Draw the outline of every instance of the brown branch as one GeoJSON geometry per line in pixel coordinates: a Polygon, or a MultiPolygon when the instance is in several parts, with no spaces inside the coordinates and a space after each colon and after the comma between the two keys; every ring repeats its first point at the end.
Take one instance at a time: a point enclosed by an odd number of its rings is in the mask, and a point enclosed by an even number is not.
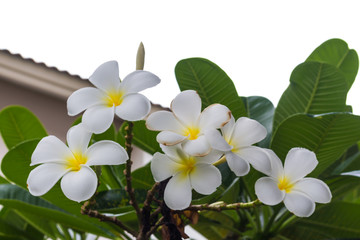
{"type": "Polygon", "coordinates": [[[199,211],[208,210],[213,211],[232,210],[244,209],[253,208],[262,205],[262,204],[258,199],[256,200],[251,202],[243,203],[237,203],[227,204],[223,202],[217,202],[212,204],[192,205],[190,206],[186,209],[184,210],[199,211]]]}
{"type": "Polygon", "coordinates": [[[132,235],[132,236],[136,237],[138,233],[125,225],[119,220],[114,216],[112,217],[107,216],[100,213],[98,211],[89,209],[89,204],[87,204],[85,203],[81,208],[81,212],[82,214],[87,215],[91,217],[98,218],[100,221],[109,222],[113,223],[121,228],[132,235]]]}
{"type": "Polygon", "coordinates": [[[130,200],[129,202],[133,207],[136,212],[138,218],[139,224],[141,224],[142,216],[141,211],[138,205],[135,197],[134,190],[132,187],[131,167],[132,163],[131,157],[132,149],[132,140],[133,136],[132,132],[133,128],[133,123],[131,122],[127,122],[128,124],[125,128],[126,133],[125,138],[125,148],[129,158],[126,163],[126,167],[124,171],[124,172],[126,179],[126,186],[125,188],[128,193],[130,200]]]}
{"type": "Polygon", "coordinates": [[[157,223],[152,227],[150,229],[146,234],[146,239],[149,239],[154,232],[162,225],[165,224],[164,219],[164,217],[161,217],[157,223]]]}

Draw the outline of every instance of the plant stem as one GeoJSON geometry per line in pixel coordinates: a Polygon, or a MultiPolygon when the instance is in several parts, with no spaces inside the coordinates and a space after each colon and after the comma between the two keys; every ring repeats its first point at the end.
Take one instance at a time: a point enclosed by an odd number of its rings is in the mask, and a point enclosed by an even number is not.
{"type": "Polygon", "coordinates": [[[132,187],[131,167],[132,165],[131,155],[132,151],[132,140],[133,136],[132,132],[133,128],[133,123],[131,122],[127,122],[128,125],[125,128],[126,133],[125,138],[125,149],[129,157],[129,158],[126,163],[126,167],[124,171],[124,172],[126,179],[126,186],[125,188],[128,193],[130,200],[129,202],[133,207],[135,211],[136,212],[140,227],[141,227],[142,220],[142,216],[141,211],[138,205],[135,197],[134,190],[132,187]]]}
{"type": "Polygon", "coordinates": [[[262,204],[258,199],[256,200],[251,202],[243,203],[237,203],[227,204],[223,202],[218,202],[211,204],[192,205],[185,210],[190,210],[195,211],[195,210],[199,211],[208,210],[214,211],[231,210],[245,209],[252,208],[262,205],[262,204]]]}
{"type": "Polygon", "coordinates": [[[107,222],[111,222],[115,224],[135,237],[137,236],[137,232],[131,229],[125,225],[119,220],[114,216],[112,217],[104,215],[95,210],[92,210],[87,207],[90,206],[85,203],[81,208],[81,212],[82,214],[87,215],[91,217],[97,218],[101,221],[107,222]]]}

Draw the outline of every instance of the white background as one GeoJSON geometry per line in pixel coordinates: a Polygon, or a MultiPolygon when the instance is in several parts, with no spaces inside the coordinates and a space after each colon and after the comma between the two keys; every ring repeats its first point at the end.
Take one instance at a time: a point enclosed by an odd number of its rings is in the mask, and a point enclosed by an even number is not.
{"type": "MultiPolygon", "coordinates": [[[[179,91],[175,80],[174,67],[179,60],[191,57],[203,57],[217,63],[233,80],[240,96],[258,95],[266,97],[276,105],[282,93],[288,85],[291,72],[300,63],[321,43],[331,38],[340,38],[346,41],[350,47],[360,52],[360,18],[358,1],[354,0],[337,1],[327,0],[309,0],[293,1],[287,0],[239,1],[231,0],[215,1],[209,0],[153,1],[147,0],[107,1],[8,1],[0,2],[0,47],[33,59],[86,78],[102,63],[109,60],[118,60],[120,68],[120,77],[123,78],[135,68],[135,57],[138,45],[142,40],[146,50],[146,60],[145,69],[157,74],[162,80],[161,84],[154,88],[144,91],[151,101],[167,106],[179,91]]],[[[359,114],[360,80],[355,82],[348,96],[348,104],[352,105],[355,113],[359,114]]]]}
{"type": "MultiPolygon", "coordinates": [[[[282,0],[268,1],[213,1],[209,0],[153,1],[146,0],[116,1],[17,1],[1,1],[0,28],[0,47],[33,59],[86,78],[102,63],[109,60],[118,60],[120,68],[120,77],[123,78],[134,69],[136,50],[141,40],[146,47],[146,60],[145,69],[157,74],[163,81],[155,88],[144,91],[151,101],[167,106],[179,91],[175,80],[174,67],[179,60],[191,57],[203,57],[217,63],[233,80],[240,96],[258,95],[266,97],[276,105],[282,93],[288,85],[291,72],[300,63],[319,45],[330,38],[341,38],[347,42],[350,48],[360,51],[360,18],[358,1],[305,0],[297,1],[282,0]]],[[[355,113],[360,113],[358,98],[360,94],[360,82],[356,81],[348,96],[348,104],[353,105],[355,113]]]]}

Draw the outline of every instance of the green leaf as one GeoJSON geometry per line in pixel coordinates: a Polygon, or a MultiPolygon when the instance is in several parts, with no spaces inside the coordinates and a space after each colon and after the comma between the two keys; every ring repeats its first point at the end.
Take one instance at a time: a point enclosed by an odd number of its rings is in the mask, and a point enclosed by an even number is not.
{"type": "Polygon", "coordinates": [[[265,139],[258,143],[259,146],[265,148],[269,147],[270,142],[272,133],[273,120],[274,114],[274,109],[275,111],[273,104],[266,98],[258,96],[251,96],[246,98],[242,98],[246,106],[247,112],[248,117],[256,120],[260,123],[266,128],[267,132],[267,136],[265,139]]]}
{"type": "Polygon", "coordinates": [[[282,121],[291,116],[298,113],[315,114],[319,114],[333,112],[343,112],[347,109],[345,104],[347,91],[347,86],[345,76],[334,66],[327,64],[315,62],[306,62],[297,66],[293,71],[290,78],[290,84],[282,96],[275,111],[274,120],[274,129],[276,129],[282,121]]]}
{"type": "Polygon", "coordinates": [[[134,189],[151,189],[151,188],[155,183],[154,179],[152,175],[150,167],[150,163],[143,167],[139,168],[132,172],[132,185],[134,189]]]}
{"type": "Polygon", "coordinates": [[[242,116],[246,116],[246,109],[241,99],[238,95],[234,84],[227,74],[218,66],[214,63],[206,59],[200,58],[188,58],[190,59],[185,59],[178,62],[175,68],[175,73],[177,81],[181,91],[188,90],[196,90],[202,99],[202,107],[204,108],[212,104],[217,103],[223,104],[229,108],[236,119],[242,116]]]}
{"type": "Polygon", "coordinates": [[[313,51],[306,61],[313,61],[330,64],[340,69],[345,76],[348,88],[349,91],[354,81],[357,74],[359,65],[359,61],[358,56],[355,50],[349,48],[346,42],[340,39],[330,39],[323,43],[313,51]]]}
{"type": "Polygon", "coordinates": [[[1,176],[0,177],[0,184],[5,184],[9,183],[6,179],[1,176]]]}
{"type": "Polygon", "coordinates": [[[345,202],[334,202],[319,209],[309,218],[298,218],[298,220],[293,222],[293,224],[284,230],[281,234],[293,240],[314,239],[323,239],[346,238],[360,238],[360,221],[358,221],[360,213],[360,204],[349,203],[345,202]]]}
{"type": "Polygon", "coordinates": [[[278,128],[274,135],[271,147],[279,157],[280,159],[284,160],[289,150],[294,147],[301,147],[314,151],[319,162],[318,165],[311,175],[313,176],[317,176],[321,173],[342,155],[347,149],[360,140],[360,117],[358,116],[346,113],[330,113],[332,114],[312,115],[299,114],[288,118],[278,128]]]}
{"type": "Polygon", "coordinates": [[[114,237],[114,235],[98,226],[92,223],[87,219],[85,220],[73,215],[71,215],[60,208],[38,197],[35,197],[25,190],[15,185],[7,184],[2,184],[0,187],[0,204],[14,209],[18,211],[36,215],[36,216],[40,217],[61,223],[75,229],[82,231],[86,231],[95,234],[108,237],[114,237]]]}
{"type": "Polygon", "coordinates": [[[19,143],[26,140],[40,138],[47,136],[46,131],[41,123],[38,119],[32,112],[25,108],[21,106],[10,106],[3,109],[0,113],[0,131],[6,145],[9,149],[13,147],[19,143]]]}
{"type": "MultiPolygon", "coordinates": [[[[132,142],[138,147],[152,155],[156,153],[157,152],[162,152],[162,151],[159,144],[156,140],[156,135],[157,137],[158,132],[148,130],[145,124],[145,121],[136,121],[138,122],[133,122],[133,138],[132,142]]],[[[127,123],[124,123],[121,128],[121,135],[124,136],[126,135],[125,128],[127,125],[127,123]]]]}
{"type": "MultiPolygon", "coordinates": [[[[95,198],[96,203],[90,208],[103,212],[112,213],[117,213],[129,211],[133,210],[133,209],[129,202],[130,200],[126,191],[122,189],[115,189],[113,190],[103,191],[98,193],[95,198]]],[[[143,189],[134,189],[135,198],[137,199],[137,202],[144,202],[146,198],[147,192],[147,190],[143,189]]]]}
{"type": "Polygon", "coordinates": [[[351,191],[356,190],[360,188],[360,178],[358,177],[347,175],[341,175],[339,176],[335,176],[331,178],[326,180],[326,183],[329,187],[333,196],[332,201],[339,200],[341,199],[347,194],[351,191]]]}

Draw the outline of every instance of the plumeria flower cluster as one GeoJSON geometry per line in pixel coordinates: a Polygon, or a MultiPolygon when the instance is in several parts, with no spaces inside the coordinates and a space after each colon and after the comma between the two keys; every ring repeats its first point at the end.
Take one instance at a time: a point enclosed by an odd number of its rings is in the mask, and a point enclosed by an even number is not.
{"type": "Polygon", "coordinates": [[[226,160],[229,167],[237,176],[245,176],[250,170],[250,164],[257,170],[270,176],[261,178],[256,182],[255,189],[259,200],[268,205],[274,205],[283,201],[288,210],[300,217],[310,216],[314,212],[315,202],[328,203],[331,199],[331,193],[327,185],[320,180],[312,178],[303,178],[315,168],[317,161],[315,154],[309,150],[298,148],[291,149],[286,159],[284,168],[280,160],[272,150],[260,148],[252,145],[264,139],[267,134],[266,128],[256,121],[243,116],[235,121],[227,107],[219,104],[210,105],[201,112],[201,100],[198,94],[192,90],[188,90],[177,95],[171,105],[172,112],[166,111],[155,112],[148,117],[146,124],[150,130],[161,131],[156,137],[164,154],[156,152],[151,162],[151,169],[154,179],[158,182],[169,179],[164,192],[164,200],[168,207],[175,210],[184,210],[191,204],[192,189],[201,194],[207,195],[213,193],[221,183],[221,173],[214,165],[222,162],[220,158],[226,160]]]}
{"type": "Polygon", "coordinates": [[[47,136],[39,142],[31,157],[31,166],[41,164],[30,172],[27,182],[30,193],[36,196],[40,196],[46,193],[61,179],[61,188],[65,196],[74,201],[80,202],[89,199],[95,192],[98,186],[97,175],[90,166],[103,165],[115,165],[125,163],[129,157],[124,148],[116,142],[106,140],[97,142],[89,147],[90,140],[93,133],[101,133],[107,130],[112,124],[115,115],[125,120],[132,121],[141,120],[149,113],[151,106],[150,101],[144,96],[137,92],[156,85],[161,81],[158,77],[149,72],[140,70],[132,72],[120,82],[118,64],[114,61],[109,61],[98,67],[88,80],[96,87],[88,87],[77,90],[68,98],[67,105],[69,115],[74,116],[85,110],[80,124],[70,128],[67,134],[67,146],[55,136],[47,136]]]}
{"type": "Polygon", "coordinates": [[[231,170],[238,176],[246,175],[250,169],[249,162],[258,170],[269,171],[271,165],[268,155],[260,148],[251,145],[260,141],[266,137],[266,129],[258,122],[245,117],[239,119],[236,123],[230,111],[226,106],[219,104],[213,104],[201,111],[201,98],[194,90],[186,90],[177,95],[171,104],[171,111],[161,111],[153,113],[147,118],[146,125],[150,130],[161,131],[157,136],[157,141],[161,144],[164,154],[155,154],[151,163],[152,172],[155,180],[160,181],[172,176],[165,190],[164,200],[171,209],[183,209],[189,206],[191,201],[191,188],[202,194],[212,194],[221,183],[221,174],[213,165],[224,154],[231,170]],[[208,185],[207,192],[200,187],[208,185]]]}

